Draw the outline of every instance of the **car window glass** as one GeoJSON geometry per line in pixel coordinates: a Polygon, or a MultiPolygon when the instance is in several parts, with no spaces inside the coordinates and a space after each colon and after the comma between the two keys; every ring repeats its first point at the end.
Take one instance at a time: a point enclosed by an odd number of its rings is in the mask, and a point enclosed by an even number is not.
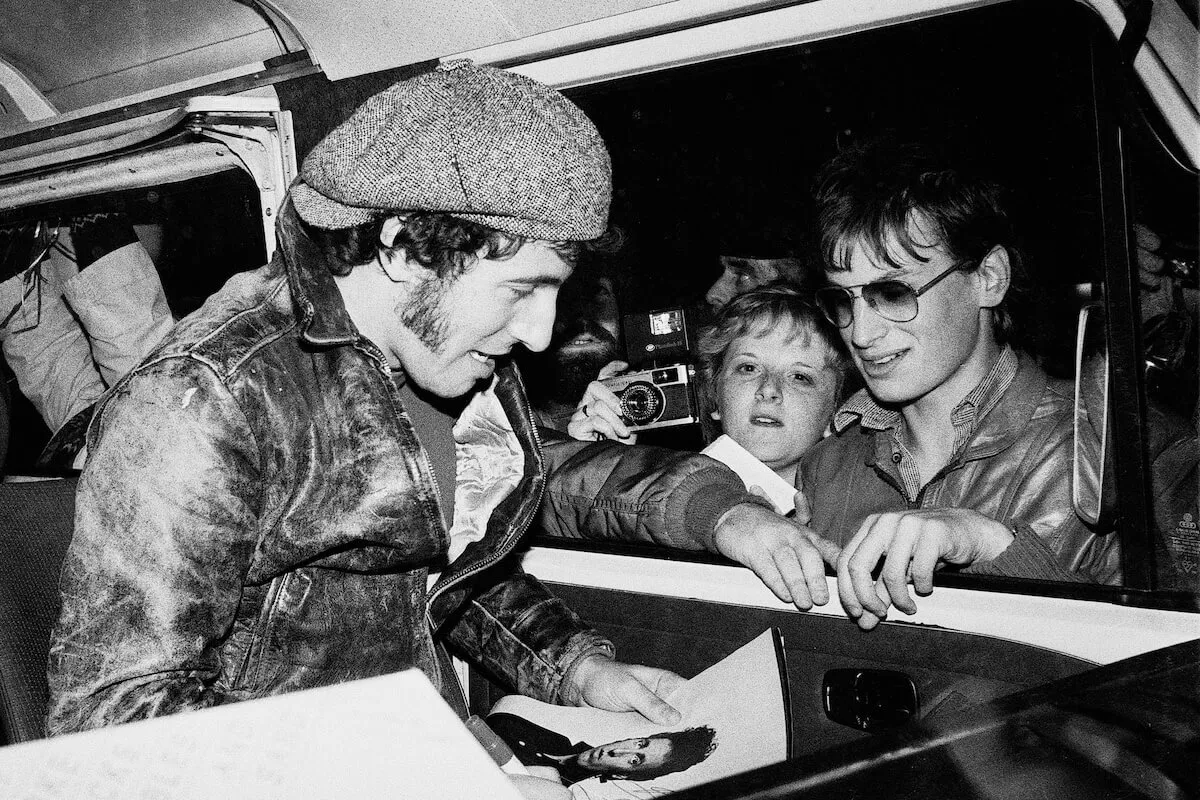
{"type": "Polygon", "coordinates": [[[1200,372],[1200,286],[1198,282],[1198,200],[1196,174],[1171,158],[1150,137],[1150,128],[1128,126],[1124,139],[1129,183],[1128,201],[1133,224],[1129,242],[1136,261],[1136,284],[1141,337],[1141,367],[1146,397],[1145,461],[1148,466],[1150,489],[1150,525],[1159,545],[1153,568],[1160,587],[1200,591],[1200,529],[1197,511],[1197,493],[1200,483],[1196,468],[1200,453],[1195,434],[1200,413],[1197,377],[1200,372]]]}
{"type": "MultiPolygon", "coordinates": [[[[703,322],[705,289],[721,274],[720,254],[772,256],[796,252],[815,264],[810,183],[814,171],[845,142],[890,131],[951,150],[972,167],[1005,185],[1025,242],[1028,275],[1016,298],[1020,343],[1053,377],[1072,381],[1081,287],[1101,287],[1104,280],[1104,212],[1096,143],[1097,113],[1092,71],[1094,18],[1077,4],[1017,2],[811,44],[684,67],[573,89],[569,93],[594,119],[612,150],[616,189],[612,217],[625,234],[625,245],[607,259],[623,314],[684,305],[703,322]]],[[[641,442],[696,449],[706,441],[702,433],[673,429],[642,433],[641,442]]],[[[1195,364],[1177,373],[1194,387],[1195,364]]],[[[1179,220],[1189,220],[1187,208],[1172,210],[1179,220]]],[[[1167,344],[1150,341],[1152,356],[1167,344]]],[[[1170,319],[1162,334],[1178,335],[1170,319]]],[[[1118,522],[1103,520],[1114,536],[1118,522]]],[[[1194,327],[1183,338],[1194,344],[1194,327]]],[[[1194,413],[1194,398],[1182,411],[1194,413]]],[[[1120,503],[1114,491],[1106,500],[1120,503]]]]}

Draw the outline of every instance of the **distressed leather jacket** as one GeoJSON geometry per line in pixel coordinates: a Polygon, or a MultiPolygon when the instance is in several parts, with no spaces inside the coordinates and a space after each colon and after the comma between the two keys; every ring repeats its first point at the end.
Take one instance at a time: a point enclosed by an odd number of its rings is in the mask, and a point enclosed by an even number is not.
{"type": "MultiPolygon", "coordinates": [[[[103,398],[88,433],[89,458],[78,490],[75,532],[60,579],[64,605],[51,642],[49,734],[55,734],[420,667],[451,701],[461,703],[434,633],[522,693],[553,703],[564,676],[578,660],[594,653],[612,654],[612,646],[508,558],[543,499],[545,476],[539,440],[520,380],[511,365],[500,370],[493,385],[498,419],[474,419],[473,402],[455,427],[468,441],[513,450],[512,490],[490,498],[491,513],[476,517],[483,536],[446,567],[448,538],[433,474],[381,354],[354,329],[323,260],[287,204],[279,221],[279,249],[268,267],[236,276],[103,398]],[[443,571],[432,587],[426,585],[430,569],[443,571]]],[[[466,459],[486,473],[489,458],[466,459]]]]}
{"type": "Polygon", "coordinates": [[[1120,547],[1116,533],[1091,530],[1074,513],[1071,494],[1074,404],[1070,384],[1049,378],[1030,357],[1021,354],[1014,379],[994,408],[980,421],[971,438],[946,467],[926,483],[915,501],[910,504],[901,488],[904,484],[891,457],[890,431],[875,431],[852,423],[815,445],[804,457],[800,468],[803,486],[812,509],[811,527],[840,546],[846,546],[869,514],[921,508],[967,507],[1014,528],[1015,541],[997,558],[968,566],[965,572],[1062,581],[1082,581],[1113,584],[1121,579],[1120,547]]]}

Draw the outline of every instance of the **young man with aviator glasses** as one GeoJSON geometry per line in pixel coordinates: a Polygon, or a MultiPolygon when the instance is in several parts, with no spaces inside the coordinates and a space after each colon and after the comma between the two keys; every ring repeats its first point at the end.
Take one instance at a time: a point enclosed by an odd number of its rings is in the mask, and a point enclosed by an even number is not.
{"type": "Polygon", "coordinates": [[[1020,258],[998,187],[941,164],[917,147],[877,142],[850,149],[834,158],[817,177],[816,192],[828,286],[817,291],[818,304],[842,336],[866,385],[835,414],[832,434],[809,451],[802,464],[803,486],[813,510],[812,528],[843,547],[838,562],[838,591],[845,609],[864,628],[874,627],[892,605],[909,614],[916,610],[906,585],[911,581],[920,595],[931,592],[933,570],[949,564],[969,572],[1055,580],[1117,583],[1121,576],[1117,537],[1089,530],[1073,513],[1070,495],[1073,405],[1071,385],[1048,377],[1032,359],[1009,344],[1013,322],[1005,299],[1020,258]],[[870,576],[882,557],[884,565],[876,581],[870,576]]]}
{"type": "MultiPolygon", "coordinates": [[[[931,593],[933,571],[945,567],[976,573],[1049,580],[1118,583],[1122,577],[1117,537],[1089,529],[1074,513],[1071,501],[1073,391],[1069,383],[1049,378],[1031,357],[1010,345],[1013,322],[1006,300],[1020,257],[998,187],[941,164],[916,147],[873,143],[839,153],[817,176],[817,202],[828,285],[815,293],[821,310],[838,329],[866,386],[834,413],[831,435],[816,443],[800,460],[800,482],[812,513],[808,526],[735,498],[733,506],[715,512],[716,526],[702,531],[671,512],[687,491],[614,520],[607,500],[596,492],[564,492],[560,488],[610,469],[606,486],[637,485],[636,458],[622,463],[613,448],[555,471],[560,484],[549,492],[559,516],[570,503],[580,505],[567,518],[598,516],[625,527],[601,535],[596,525],[577,527],[589,538],[633,538],[716,551],[751,568],[777,596],[803,610],[828,602],[823,562],[835,566],[842,608],[864,629],[874,628],[892,605],[908,614],[917,610],[907,584],[923,596],[931,593]],[[878,581],[871,577],[882,558],[878,581]]],[[[695,493],[712,495],[738,477],[711,472],[684,482],[695,493]]],[[[657,454],[648,459],[664,468],[687,467],[686,457],[657,454]]],[[[553,517],[542,521],[557,535],[579,535],[558,531],[553,517]]]]}

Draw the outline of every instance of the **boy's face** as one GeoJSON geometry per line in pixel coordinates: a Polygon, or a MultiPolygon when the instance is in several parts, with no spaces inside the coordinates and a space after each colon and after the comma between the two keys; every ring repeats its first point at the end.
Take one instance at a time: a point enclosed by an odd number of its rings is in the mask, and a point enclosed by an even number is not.
{"type": "MultiPolygon", "coordinates": [[[[840,332],[873,398],[882,405],[903,406],[943,398],[955,405],[981,381],[989,369],[996,350],[981,274],[977,271],[955,271],[919,296],[917,317],[907,322],[894,322],[880,315],[859,295],[853,300],[853,322],[840,332]]],[[[882,280],[901,280],[917,291],[955,263],[955,259],[939,246],[922,246],[916,236],[916,249],[924,262],[895,245],[890,252],[902,269],[878,261],[859,241],[850,246],[850,271],[827,271],[827,280],[835,286],[856,287],[882,280]]]]}
{"type": "Polygon", "coordinates": [[[757,326],[733,341],[727,349],[717,381],[717,403],[724,432],[768,466],[777,471],[791,470],[806,451],[821,438],[835,408],[840,383],[838,370],[832,366],[834,355],[828,345],[816,336],[786,324],[757,326]]]}

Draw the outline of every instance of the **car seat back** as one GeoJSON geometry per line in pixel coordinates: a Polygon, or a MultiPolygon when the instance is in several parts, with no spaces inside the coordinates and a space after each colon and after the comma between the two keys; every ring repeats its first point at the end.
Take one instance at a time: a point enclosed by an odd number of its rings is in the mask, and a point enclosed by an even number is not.
{"type": "Polygon", "coordinates": [[[60,609],[58,579],[65,553],[72,536],[76,479],[0,483],[0,743],[9,744],[43,737],[48,700],[47,669],[50,635],[60,609]]]}

